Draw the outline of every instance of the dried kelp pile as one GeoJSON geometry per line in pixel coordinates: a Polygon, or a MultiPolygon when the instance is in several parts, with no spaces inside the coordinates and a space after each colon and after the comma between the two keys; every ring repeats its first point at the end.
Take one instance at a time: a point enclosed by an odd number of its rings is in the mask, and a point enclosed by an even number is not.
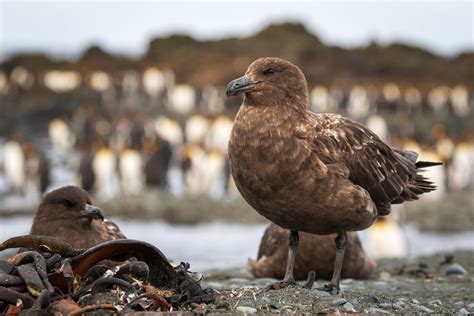
{"type": "Polygon", "coordinates": [[[202,289],[198,277],[189,271],[189,264],[181,263],[178,267],[173,267],[159,249],[145,242],[128,239],[109,241],[87,249],[75,249],[62,240],[45,236],[19,236],[7,240],[0,244],[0,251],[10,248],[21,248],[20,252],[5,261],[0,261],[0,314],[15,314],[24,311],[33,312],[40,311],[56,314],[79,314],[96,311],[115,313],[120,312],[188,310],[192,305],[213,302],[216,294],[210,289],[202,289]]]}

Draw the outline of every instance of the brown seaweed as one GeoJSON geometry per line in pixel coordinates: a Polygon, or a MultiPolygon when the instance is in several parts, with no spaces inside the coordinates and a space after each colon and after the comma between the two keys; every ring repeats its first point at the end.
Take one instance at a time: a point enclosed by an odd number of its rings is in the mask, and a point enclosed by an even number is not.
{"type": "Polygon", "coordinates": [[[46,288],[40,276],[33,263],[28,263],[30,264],[25,264],[17,267],[18,273],[24,280],[26,284],[28,291],[31,295],[35,297],[39,296],[41,292],[46,288]]]}
{"type": "Polygon", "coordinates": [[[50,283],[48,279],[47,270],[47,266],[45,258],[39,253],[35,251],[28,251],[20,253],[13,257],[16,258],[16,262],[11,262],[16,265],[20,265],[23,263],[32,263],[43,284],[49,292],[54,292],[54,289],[50,283]]]}
{"type": "Polygon", "coordinates": [[[21,300],[24,306],[24,307],[29,308],[34,304],[34,300],[29,295],[17,292],[11,289],[4,287],[0,287],[0,301],[4,301],[11,304],[17,304],[18,300],[21,300]]]}
{"type": "Polygon", "coordinates": [[[0,244],[0,251],[11,248],[24,248],[39,251],[59,254],[63,257],[73,257],[78,255],[85,251],[84,249],[77,249],[73,248],[70,244],[62,240],[52,237],[48,236],[30,235],[24,235],[22,236],[13,237],[7,240],[0,244]]]}
{"type": "Polygon", "coordinates": [[[1,272],[0,273],[0,286],[16,286],[23,285],[26,283],[25,282],[22,277],[8,274],[1,272]]]}
{"type": "MultiPolygon", "coordinates": [[[[178,284],[176,272],[167,259],[161,252],[161,251],[152,245],[146,242],[128,239],[119,239],[105,242],[88,249],[76,257],[70,259],[74,274],[83,277],[92,266],[105,259],[121,261],[134,257],[141,261],[145,262],[148,266],[150,270],[150,283],[155,286],[161,288],[176,288],[178,284]]],[[[52,284],[63,291],[67,291],[67,284],[61,274],[57,273],[52,273],[49,278],[52,284]]]]}

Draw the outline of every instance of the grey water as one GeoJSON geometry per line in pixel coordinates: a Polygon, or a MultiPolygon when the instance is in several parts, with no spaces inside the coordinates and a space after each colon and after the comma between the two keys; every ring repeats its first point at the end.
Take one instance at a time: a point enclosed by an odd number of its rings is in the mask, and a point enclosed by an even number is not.
{"type": "MultiPolygon", "coordinates": [[[[178,262],[190,262],[192,270],[201,271],[239,267],[245,267],[249,258],[256,259],[258,247],[265,228],[267,224],[235,224],[223,222],[216,222],[194,225],[171,225],[158,220],[135,220],[117,218],[112,219],[117,223],[128,238],[149,242],[157,247],[171,260],[178,262]]],[[[460,233],[446,234],[421,232],[413,226],[404,226],[404,230],[408,243],[408,256],[430,255],[441,252],[449,252],[460,249],[474,250],[474,231],[460,233]]],[[[31,217],[23,216],[0,218],[0,242],[14,236],[27,234],[31,223],[31,217]]],[[[363,231],[361,235],[362,243],[366,242],[366,237],[363,231]]],[[[0,253],[0,258],[6,256],[6,252],[0,253]]]]}

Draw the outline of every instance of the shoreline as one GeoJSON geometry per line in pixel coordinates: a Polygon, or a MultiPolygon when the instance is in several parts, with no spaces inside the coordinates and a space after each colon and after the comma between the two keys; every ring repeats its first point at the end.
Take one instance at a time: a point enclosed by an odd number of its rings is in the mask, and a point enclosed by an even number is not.
{"type": "MultiPolygon", "coordinates": [[[[93,199],[94,203],[103,210],[107,217],[113,217],[148,220],[155,219],[171,224],[186,224],[190,225],[218,221],[222,221],[230,223],[255,224],[267,223],[268,221],[256,212],[240,197],[221,199],[215,199],[205,196],[176,196],[170,193],[152,190],[147,190],[138,195],[120,196],[107,201],[100,201],[93,199]]],[[[474,207],[472,198],[474,191],[452,192],[442,200],[421,199],[413,203],[405,203],[402,207],[395,205],[392,212],[404,224],[414,224],[423,232],[455,232],[472,231],[474,227],[474,207]]],[[[33,216],[36,205],[30,201],[26,204],[3,197],[0,202],[0,217],[27,216],[33,216]]]]}

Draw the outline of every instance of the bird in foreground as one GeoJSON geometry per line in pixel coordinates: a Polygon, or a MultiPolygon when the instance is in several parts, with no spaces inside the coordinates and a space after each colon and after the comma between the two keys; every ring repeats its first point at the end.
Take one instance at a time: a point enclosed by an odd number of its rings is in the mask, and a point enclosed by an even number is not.
{"type": "MultiPolygon", "coordinates": [[[[329,280],[333,272],[333,265],[336,254],[336,250],[334,246],[334,240],[335,234],[327,235],[319,235],[304,233],[300,233],[299,251],[295,259],[294,272],[294,276],[296,280],[305,280],[311,271],[318,271],[318,278],[329,280]]],[[[249,259],[247,268],[256,278],[268,277],[280,279],[284,277],[285,271],[285,265],[288,253],[288,247],[287,243],[290,231],[272,223],[266,228],[259,247],[258,256],[256,261],[249,259]]],[[[345,278],[360,279],[369,279],[376,267],[376,262],[365,253],[360,241],[356,232],[348,232],[347,238],[347,248],[344,261],[341,270],[341,277],[345,278]]]]}
{"type": "Polygon", "coordinates": [[[299,240],[299,231],[320,235],[337,234],[335,241],[337,249],[333,273],[330,284],[325,285],[325,289],[334,293],[338,292],[342,264],[347,242],[347,232],[366,229],[379,217],[390,213],[391,205],[417,199],[420,194],[435,190],[434,184],[420,174],[418,169],[433,166],[440,163],[417,161],[417,153],[393,149],[378,138],[375,134],[361,124],[336,114],[311,112],[309,108],[307,83],[303,72],[296,66],[285,60],[267,57],[258,59],[250,65],[245,75],[228,83],[226,94],[230,96],[245,93],[244,101],[237,114],[229,143],[229,163],[236,186],[245,200],[259,213],[279,226],[290,230],[288,259],[284,278],[276,288],[294,284],[293,268],[299,240]]]}
{"type": "Polygon", "coordinates": [[[61,239],[69,243],[75,248],[89,248],[103,242],[111,240],[126,238],[116,224],[104,218],[102,210],[97,207],[92,205],[89,195],[85,190],[75,186],[66,186],[48,193],[44,196],[35,214],[30,232],[31,235],[38,235],[49,236],[61,239]]]}

